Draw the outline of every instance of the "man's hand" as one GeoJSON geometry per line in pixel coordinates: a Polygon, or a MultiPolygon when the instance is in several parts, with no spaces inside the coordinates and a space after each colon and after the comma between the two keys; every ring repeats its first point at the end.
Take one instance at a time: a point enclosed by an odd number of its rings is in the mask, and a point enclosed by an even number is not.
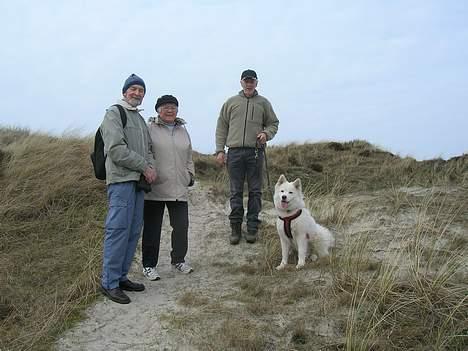
{"type": "Polygon", "coordinates": [[[261,132],[257,135],[257,139],[261,145],[265,144],[267,140],[267,136],[265,132],[261,132]]]}
{"type": "Polygon", "coordinates": [[[223,152],[218,152],[216,156],[216,162],[217,162],[219,166],[224,166],[225,162],[225,153],[223,152]]]}
{"type": "Polygon", "coordinates": [[[153,168],[148,166],[145,170],[143,174],[145,177],[146,181],[150,184],[151,184],[156,180],[157,176],[156,172],[153,168]]]}

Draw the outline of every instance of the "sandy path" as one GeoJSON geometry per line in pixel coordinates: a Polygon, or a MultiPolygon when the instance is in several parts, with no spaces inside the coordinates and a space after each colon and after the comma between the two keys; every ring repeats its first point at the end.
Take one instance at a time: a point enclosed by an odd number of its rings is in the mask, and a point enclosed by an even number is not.
{"type": "Polygon", "coordinates": [[[195,272],[187,276],[173,271],[170,264],[170,230],[167,214],[164,222],[158,270],[162,278],[158,281],[152,282],[146,280],[141,273],[141,265],[140,246],[137,250],[137,256],[134,261],[130,278],[145,283],[146,291],[138,293],[128,293],[133,302],[128,305],[120,305],[105,299],[101,299],[87,310],[87,318],[65,334],[57,343],[57,350],[191,350],[188,340],[183,339],[173,331],[165,329],[159,318],[162,314],[173,313],[178,298],[183,294],[192,290],[209,292],[216,290],[218,294],[224,290],[231,291],[234,277],[227,276],[213,266],[212,263],[222,261],[242,263],[257,250],[257,245],[250,245],[242,241],[240,245],[233,247],[228,244],[229,226],[226,207],[212,202],[209,191],[197,184],[191,191],[189,209],[190,221],[188,261],[193,265],[195,272]]]}

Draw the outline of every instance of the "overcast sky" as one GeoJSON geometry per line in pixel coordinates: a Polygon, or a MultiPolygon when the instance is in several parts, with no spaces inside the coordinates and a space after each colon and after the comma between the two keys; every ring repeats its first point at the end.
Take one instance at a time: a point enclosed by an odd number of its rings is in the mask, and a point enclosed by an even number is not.
{"type": "Polygon", "coordinates": [[[159,95],[174,94],[180,101],[179,115],[187,121],[195,150],[210,154],[215,150],[214,134],[220,107],[226,99],[240,91],[240,71],[249,68],[256,70],[259,77],[258,92],[270,100],[280,121],[279,131],[272,144],[299,142],[366,140],[391,152],[420,159],[440,157],[448,158],[468,151],[468,0],[362,1],[280,1],[276,0],[258,1],[187,0],[157,1],[78,1],[13,1],[1,0],[0,7],[2,20],[0,65],[2,75],[0,125],[21,127],[58,134],[73,131],[85,135],[93,134],[101,122],[106,108],[120,98],[123,82],[133,72],[145,79],[147,89],[142,114],[146,118],[154,115],[154,103],[159,95]]]}

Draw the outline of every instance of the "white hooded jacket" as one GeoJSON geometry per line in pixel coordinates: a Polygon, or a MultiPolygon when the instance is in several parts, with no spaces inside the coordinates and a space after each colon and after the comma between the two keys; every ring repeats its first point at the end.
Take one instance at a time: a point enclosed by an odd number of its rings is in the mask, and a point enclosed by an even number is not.
{"type": "Polygon", "coordinates": [[[180,118],[175,118],[175,126],[172,128],[167,125],[158,117],[152,117],[149,121],[148,127],[153,145],[153,149],[155,160],[155,167],[157,174],[157,179],[152,185],[152,191],[145,195],[145,200],[166,201],[188,201],[188,187],[195,174],[192,156],[192,147],[190,137],[185,127],[186,122],[180,118]]]}

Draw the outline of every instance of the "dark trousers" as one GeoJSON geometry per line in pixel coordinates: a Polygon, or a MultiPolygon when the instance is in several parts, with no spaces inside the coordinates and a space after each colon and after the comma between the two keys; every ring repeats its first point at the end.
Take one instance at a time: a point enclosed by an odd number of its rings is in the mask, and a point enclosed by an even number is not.
{"type": "Polygon", "coordinates": [[[188,213],[188,203],[184,201],[158,201],[144,200],[144,221],[142,243],[142,261],[143,267],[155,267],[158,262],[162,224],[165,207],[167,206],[170,220],[170,224],[172,228],[171,239],[172,248],[171,255],[171,264],[185,262],[185,258],[188,248],[188,228],[189,224],[188,213]]]}
{"type": "Polygon", "coordinates": [[[230,179],[230,203],[231,211],[229,218],[231,224],[242,223],[244,214],[243,201],[244,182],[247,181],[248,191],[247,228],[250,231],[257,231],[259,222],[258,217],[261,210],[262,182],[262,174],[264,155],[262,149],[250,148],[229,148],[227,156],[227,167],[230,179]]]}

